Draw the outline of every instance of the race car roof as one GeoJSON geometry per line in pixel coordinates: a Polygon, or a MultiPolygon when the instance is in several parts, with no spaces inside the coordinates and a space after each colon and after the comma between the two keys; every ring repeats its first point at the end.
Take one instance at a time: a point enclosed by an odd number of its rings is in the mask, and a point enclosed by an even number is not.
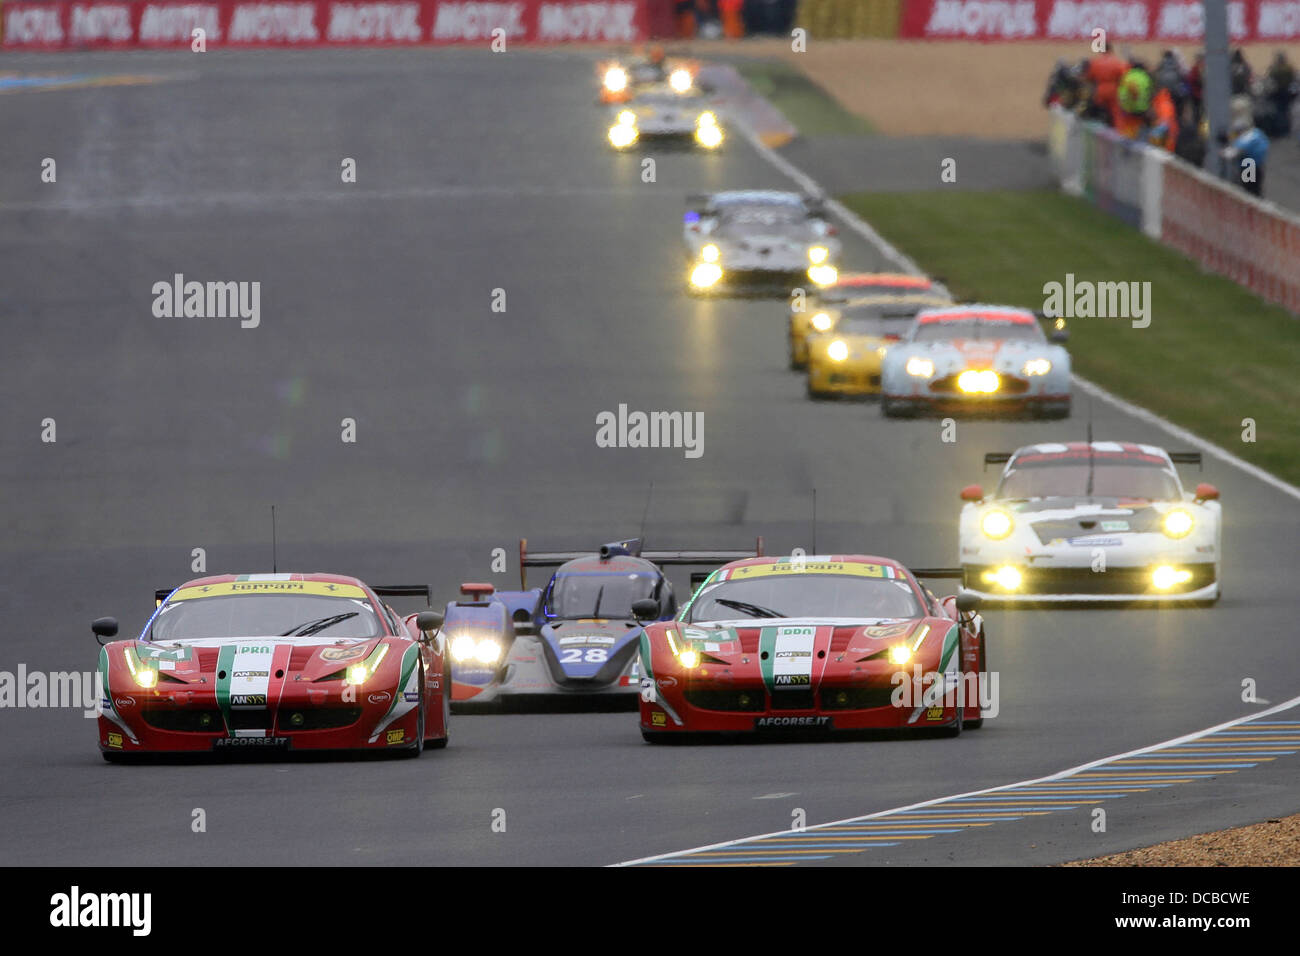
{"type": "Polygon", "coordinates": [[[1006,322],[1030,325],[1035,324],[1037,320],[1033,312],[1025,309],[1006,306],[965,305],[949,308],[927,309],[918,316],[918,322],[922,324],[940,323],[954,321],[968,321],[972,319],[1006,322]]]}
{"type": "Polygon", "coordinates": [[[639,557],[628,555],[613,556],[603,559],[594,554],[571,560],[560,566],[554,574],[558,576],[573,573],[635,573],[658,576],[662,573],[655,564],[639,557]]]}
{"type": "Polygon", "coordinates": [[[717,579],[722,580],[754,574],[743,569],[770,569],[769,573],[860,573],[861,569],[878,569],[881,573],[874,573],[868,576],[897,577],[904,566],[891,559],[863,554],[833,554],[829,555],[809,555],[796,558],[792,556],[768,556],[749,558],[731,562],[717,571],[717,579]]]}
{"type": "Polygon", "coordinates": [[[156,603],[168,598],[177,600],[240,594],[245,595],[258,594],[273,595],[312,594],[324,596],[355,597],[366,597],[366,587],[359,579],[348,576],[316,572],[318,573],[282,573],[209,576],[188,581],[173,590],[158,589],[155,594],[156,603]]]}

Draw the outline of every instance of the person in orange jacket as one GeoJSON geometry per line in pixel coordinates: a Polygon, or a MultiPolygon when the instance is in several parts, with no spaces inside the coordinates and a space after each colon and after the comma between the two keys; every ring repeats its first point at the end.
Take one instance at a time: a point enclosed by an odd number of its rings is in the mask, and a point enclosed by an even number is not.
{"type": "Polygon", "coordinates": [[[1130,67],[1124,59],[1113,52],[1108,41],[1102,53],[1091,58],[1088,62],[1084,77],[1092,86],[1092,96],[1088,113],[1089,117],[1109,121],[1115,112],[1119,83],[1130,67]]]}
{"type": "Polygon", "coordinates": [[[1147,139],[1151,143],[1173,153],[1177,142],[1179,130],[1177,110],[1173,97],[1168,89],[1161,87],[1152,99],[1151,106],[1146,118],[1146,124],[1148,128],[1147,139]]]}
{"type": "Polygon", "coordinates": [[[718,0],[718,8],[723,27],[724,35],[729,38],[741,38],[746,34],[742,12],[745,0],[718,0]]]}

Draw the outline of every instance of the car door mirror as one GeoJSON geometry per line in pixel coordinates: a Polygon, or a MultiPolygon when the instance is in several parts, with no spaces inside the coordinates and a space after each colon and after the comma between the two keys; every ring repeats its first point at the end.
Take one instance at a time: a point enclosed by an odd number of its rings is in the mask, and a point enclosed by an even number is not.
{"type": "Polygon", "coordinates": [[[637,621],[654,621],[659,615],[660,609],[659,602],[652,598],[644,598],[636,601],[632,603],[631,608],[632,614],[637,621]]]}
{"type": "Polygon", "coordinates": [[[1219,500],[1220,493],[1216,486],[1208,483],[1200,483],[1196,486],[1195,495],[1197,501],[1219,500]]]}
{"type": "Polygon", "coordinates": [[[105,643],[102,639],[115,637],[118,633],[119,627],[117,620],[111,617],[102,617],[92,621],[92,631],[100,640],[100,644],[105,643]]]}
{"type": "Polygon", "coordinates": [[[969,591],[961,591],[956,595],[955,602],[958,611],[962,613],[971,613],[978,610],[982,601],[979,596],[973,592],[969,591]]]}
{"type": "Polygon", "coordinates": [[[416,626],[421,633],[430,633],[436,630],[442,626],[444,619],[444,615],[438,611],[427,610],[418,613],[416,616],[416,626]]]}
{"type": "Polygon", "coordinates": [[[961,500],[968,502],[981,502],[984,498],[982,487],[978,485],[970,485],[963,488],[960,493],[961,500]]]}

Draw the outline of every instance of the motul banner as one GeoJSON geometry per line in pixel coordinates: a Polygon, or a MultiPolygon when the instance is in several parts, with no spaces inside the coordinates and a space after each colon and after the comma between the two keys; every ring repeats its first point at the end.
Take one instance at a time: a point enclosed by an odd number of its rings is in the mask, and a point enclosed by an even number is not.
{"type": "Polygon", "coordinates": [[[201,35],[207,48],[228,47],[454,44],[487,44],[502,38],[506,43],[639,42],[649,38],[654,23],[648,9],[653,0],[492,0],[460,2],[453,0],[394,0],[390,2],[311,0],[272,2],[143,0],[7,0],[1,6],[4,49],[48,49],[158,47],[189,47],[201,35]]]}
{"type": "MultiPolygon", "coordinates": [[[[1027,40],[1091,40],[1095,29],[1104,29],[1111,41],[1136,41],[1199,42],[1205,33],[1201,0],[905,0],[898,33],[903,38],[996,41],[1027,40]]],[[[1300,39],[1300,0],[1228,0],[1228,28],[1233,42],[1293,41],[1300,39]]]]}

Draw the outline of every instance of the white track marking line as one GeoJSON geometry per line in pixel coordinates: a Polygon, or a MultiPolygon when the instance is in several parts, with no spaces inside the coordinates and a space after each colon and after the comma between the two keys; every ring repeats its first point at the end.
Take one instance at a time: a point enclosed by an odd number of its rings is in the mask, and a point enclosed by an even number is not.
{"type": "Polygon", "coordinates": [[[1150,753],[1209,736],[1232,727],[1264,718],[1300,705],[1300,696],[1253,715],[1243,716],[1205,729],[1142,748],[1103,758],[1045,776],[975,791],[941,797],[873,813],[804,827],[801,831],[783,830],[611,864],[615,867],[623,867],[681,857],[705,851],[734,846],[774,837],[787,836],[794,832],[802,833],[864,821],[888,817],[965,798],[1004,792],[1041,783],[1062,780],[1084,771],[1125,759],[1150,753]]]}
{"type": "MultiPolygon", "coordinates": [[[[1147,409],[1122,399],[1098,385],[1076,374],[1072,376],[1074,382],[1082,391],[1111,405],[1133,418],[1158,428],[1180,441],[1189,444],[1300,502],[1300,488],[1242,459],[1223,448],[1175,424],[1147,409]]],[[[867,223],[837,200],[827,198],[825,206],[875,248],[885,258],[895,263],[905,271],[920,275],[924,273],[916,263],[887,241],[867,223]]],[[[809,193],[824,194],[822,187],[811,177],[767,146],[746,126],[738,124],[743,135],[757,153],[809,193]]]]}

